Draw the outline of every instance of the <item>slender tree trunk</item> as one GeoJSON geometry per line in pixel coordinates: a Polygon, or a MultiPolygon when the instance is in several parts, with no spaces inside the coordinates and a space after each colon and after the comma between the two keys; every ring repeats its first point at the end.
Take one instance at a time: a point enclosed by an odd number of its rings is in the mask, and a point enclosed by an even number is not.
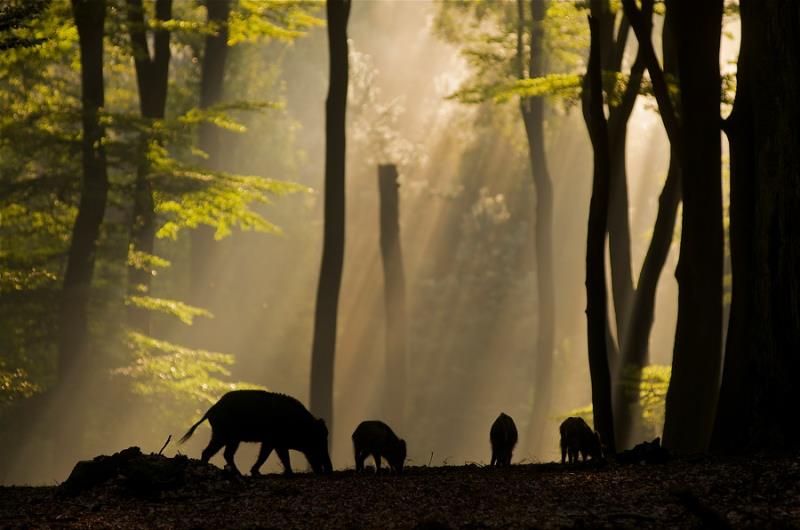
{"type": "MultiPolygon", "coordinates": [[[[610,190],[608,220],[607,227],[612,295],[615,311],[617,346],[609,337],[609,360],[619,364],[617,349],[621,352],[626,339],[630,309],[634,294],[634,284],[631,260],[631,245],[626,160],[627,124],[633,109],[643,77],[644,66],[638,56],[631,71],[628,83],[618,105],[609,105],[608,125],[610,156],[610,190]]],[[[623,56],[629,31],[628,21],[623,15],[616,38],[612,35],[616,20],[616,15],[605,0],[600,17],[602,57],[602,71],[621,73],[623,56]]],[[[649,23],[652,11],[652,0],[643,2],[644,19],[649,23]]],[[[614,94],[616,86],[609,82],[605,87],[608,94],[614,94]]]]}
{"type": "MultiPolygon", "coordinates": [[[[626,339],[622,347],[621,361],[615,400],[615,419],[618,445],[623,448],[634,442],[630,438],[635,418],[640,417],[639,390],[642,371],[649,362],[649,340],[654,318],[655,298],[659,280],[671,246],[678,205],[680,201],[680,168],[678,155],[673,147],[666,181],[659,198],[657,215],[652,237],[641,268],[627,325],[626,339]]],[[[662,42],[665,71],[677,79],[677,64],[671,28],[674,12],[668,11],[665,18],[662,42]]],[[[644,66],[644,54],[641,46],[635,62],[644,66]]],[[[651,17],[643,11],[643,19],[646,23],[651,17]]],[[[635,63],[634,72],[638,69],[635,63]]]]}
{"type": "Polygon", "coordinates": [[[324,237],[319,281],[317,294],[312,351],[311,382],[311,411],[326,420],[332,430],[333,416],[333,392],[334,364],[337,330],[338,302],[343,266],[345,238],[345,184],[346,110],[349,66],[348,57],[347,27],[351,5],[351,0],[328,0],[327,7],[330,78],[328,95],[326,101],[326,131],[324,213],[324,237]]]}
{"type": "Polygon", "coordinates": [[[400,235],[399,219],[398,174],[396,165],[379,165],[378,172],[380,199],[380,243],[384,276],[385,305],[386,383],[386,408],[387,418],[402,432],[405,418],[406,350],[406,329],[405,280],[400,235]]]}
{"type": "Polygon", "coordinates": [[[88,309],[96,250],[106,206],[109,185],[103,143],[105,132],[98,115],[104,104],[103,58],[103,42],[106,5],[104,1],[72,0],[72,8],[79,36],[81,71],[82,133],[82,154],[83,174],[78,212],[73,228],[63,285],[60,307],[57,381],[54,395],[59,423],[56,429],[57,447],[67,455],[80,448],[84,419],[82,394],[89,367],[90,341],[88,325],[88,309]]]}
{"type": "MultiPolygon", "coordinates": [[[[228,53],[228,20],[231,9],[231,0],[215,0],[206,2],[208,23],[216,25],[218,29],[216,34],[206,36],[202,68],[199,107],[204,110],[219,103],[222,98],[225,69],[228,53]]],[[[202,225],[191,232],[191,294],[190,299],[196,305],[203,306],[209,300],[215,284],[209,277],[214,263],[214,229],[208,226],[202,225]]],[[[220,128],[208,122],[202,122],[199,127],[198,140],[199,148],[207,154],[206,167],[213,171],[221,171],[220,128]]]]}
{"type": "Polygon", "coordinates": [[[595,429],[599,432],[604,443],[610,452],[615,452],[615,444],[611,398],[611,386],[606,344],[607,300],[605,270],[605,247],[610,178],[610,159],[607,124],[603,107],[600,38],[600,30],[597,15],[601,9],[599,0],[592,0],[592,14],[589,18],[591,37],[590,56],[583,90],[588,92],[588,97],[584,96],[584,113],[589,115],[587,122],[591,124],[590,131],[594,153],[594,172],[588,224],[586,263],[587,317],[589,362],[592,388],[592,398],[595,429]]]}
{"type": "Polygon", "coordinates": [[[674,0],[668,3],[668,9],[676,9],[675,33],[679,68],[684,137],[682,170],[683,219],[679,262],[676,273],[679,286],[678,314],[671,380],[667,396],[664,435],[664,445],[680,453],[701,452],[707,450],[714,418],[720,373],[722,330],[722,273],[723,251],[720,120],[719,111],[721,88],[719,58],[723,2],[718,0],[695,3],[674,0]]]}
{"type": "Polygon", "coordinates": [[[796,451],[800,443],[800,427],[791,414],[800,404],[800,394],[795,380],[800,368],[800,284],[797,272],[800,268],[800,198],[800,162],[798,122],[800,118],[800,77],[796,65],[800,41],[800,4],[787,0],[742,0],[740,4],[742,27],[734,109],[725,126],[731,145],[730,246],[733,279],[731,308],[724,371],[711,449],[716,452],[769,451],[796,451]]]}
{"type": "MultiPolygon", "coordinates": [[[[151,121],[164,118],[167,93],[170,52],[169,46],[170,32],[162,29],[154,32],[154,52],[151,56],[148,46],[142,0],[128,0],[127,5],[131,39],[133,50],[140,104],[140,110],[142,117],[151,121]]],[[[142,131],[140,139],[131,229],[131,243],[134,251],[153,254],[156,226],[155,207],[151,183],[149,179],[151,168],[147,155],[149,143],[157,140],[151,131],[142,131]]],[[[128,273],[128,295],[150,294],[151,272],[145,267],[130,266],[128,273]]],[[[150,311],[131,305],[128,309],[128,323],[131,328],[146,334],[150,334],[150,311]]],[[[172,0],[156,0],[156,17],[160,22],[171,19],[172,0]]]]}
{"type": "MultiPolygon", "coordinates": [[[[534,453],[541,452],[541,442],[545,424],[549,416],[552,399],[552,379],[555,324],[555,301],[553,280],[552,253],[553,195],[551,178],[548,171],[544,138],[544,99],[539,97],[521,99],[520,106],[528,143],[532,175],[537,198],[535,221],[536,274],[538,298],[537,316],[538,320],[533,380],[534,386],[532,415],[528,429],[531,449],[534,453]]],[[[539,77],[545,74],[542,24],[545,18],[546,0],[530,0],[531,14],[529,71],[530,77],[539,77]]],[[[524,78],[522,39],[524,24],[524,6],[522,0],[518,0],[519,23],[518,46],[519,76],[524,78]]]]}

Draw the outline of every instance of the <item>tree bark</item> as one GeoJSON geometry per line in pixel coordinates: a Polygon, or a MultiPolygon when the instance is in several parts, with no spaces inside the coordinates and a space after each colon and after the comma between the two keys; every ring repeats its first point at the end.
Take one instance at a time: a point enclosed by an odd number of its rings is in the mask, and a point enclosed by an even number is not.
{"type": "MultiPolygon", "coordinates": [[[[634,294],[634,284],[631,260],[631,245],[626,160],[627,124],[633,109],[643,77],[644,65],[637,55],[625,90],[618,105],[609,105],[608,123],[610,158],[610,189],[608,221],[607,225],[612,295],[615,311],[616,332],[618,351],[622,351],[626,338],[630,309],[634,294]]],[[[605,0],[602,12],[599,16],[601,23],[602,71],[620,73],[622,69],[623,52],[627,41],[629,26],[627,18],[623,16],[617,36],[613,36],[616,15],[605,0]]],[[[652,0],[648,0],[643,3],[644,20],[649,23],[652,12],[652,0]]],[[[617,363],[617,347],[608,356],[617,363]]],[[[610,95],[616,87],[610,83],[605,89],[610,95]]],[[[608,339],[609,344],[614,348],[614,340],[608,339]]]]}
{"type": "Polygon", "coordinates": [[[83,175],[78,213],[73,228],[62,292],[59,333],[58,384],[68,384],[72,376],[83,369],[89,345],[87,311],[97,243],[106,205],[109,186],[103,142],[105,131],[99,120],[100,110],[104,105],[103,62],[103,43],[105,12],[105,1],[73,0],[72,4],[74,16],[79,35],[81,68],[82,106],[82,153],[83,175]]]}
{"type": "Polygon", "coordinates": [[[600,30],[597,15],[601,9],[599,0],[592,0],[592,12],[589,19],[591,35],[590,57],[583,91],[588,91],[588,97],[584,97],[585,112],[590,127],[594,156],[594,165],[592,191],[589,214],[586,257],[587,327],[589,363],[592,387],[592,400],[595,429],[599,432],[604,444],[611,453],[615,452],[615,443],[611,397],[611,386],[606,344],[607,300],[605,272],[605,247],[610,181],[610,156],[607,124],[603,106],[601,60],[600,30]]]}
{"type": "MultiPolygon", "coordinates": [[[[141,116],[152,124],[153,120],[162,119],[165,114],[170,56],[170,32],[164,29],[156,30],[153,37],[154,49],[151,57],[148,45],[142,0],[128,0],[127,5],[140,105],[141,116]]],[[[157,140],[151,130],[141,132],[138,157],[130,240],[134,251],[153,254],[156,225],[155,207],[151,182],[149,178],[151,167],[147,155],[149,142],[157,140]]],[[[128,295],[149,294],[151,281],[150,270],[130,266],[128,272],[128,295]]],[[[150,333],[150,311],[131,305],[127,315],[128,325],[133,329],[146,334],[150,333]]],[[[163,21],[171,20],[172,0],[156,0],[156,19],[163,21]]]]}
{"type": "MultiPolygon", "coordinates": [[[[216,34],[206,36],[202,68],[199,107],[204,110],[219,103],[222,98],[225,69],[228,53],[228,20],[231,9],[231,0],[216,0],[207,2],[207,21],[218,28],[216,34]]],[[[209,278],[215,261],[214,248],[214,229],[203,224],[191,232],[191,294],[190,299],[195,305],[202,306],[211,298],[210,293],[214,288],[214,282],[209,278]]],[[[207,154],[206,167],[213,171],[221,171],[220,128],[208,122],[204,122],[199,125],[198,140],[198,147],[207,154]]]]}
{"type": "Polygon", "coordinates": [[[679,453],[703,452],[707,449],[714,419],[721,364],[722,319],[722,274],[723,252],[720,119],[719,110],[721,91],[719,59],[723,0],[710,0],[700,3],[671,0],[667,6],[676,13],[675,33],[680,79],[683,136],[684,142],[677,147],[683,151],[682,180],[683,218],[679,261],[676,272],[679,288],[678,312],[671,380],[666,401],[666,416],[664,430],[664,445],[679,453]]]}
{"type": "MultiPolygon", "coordinates": [[[[538,299],[537,317],[538,321],[533,380],[534,385],[532,414],[529,427],[530,447],[534,453],[541,451],[542,432],[550,412],[552,398],[552,380],[555,325],[555,301],[553,279],[553,253],[552,246],[553,200],[552,181],[548,170],[544,140],[544,99],[540,97],[521,98],[520,105],[528,143],[532,176],[537,198],[535,217],[535,228],[536,272],[538,299]]],[[[546,0],[530,0],[531,11],[529,73],[530,77],[539,77],[545,74],[542,24],[546,13],[546,0]]],[[[524,78],[522,39],[524,28],[524,6],[522,0],[518,0],[519,25],[518,32],[518,65],[520,78],[524,78]]]]}
{"type": "Polygon", "coordinates": [[[312,412],[326,421],[332,431],[334,363],[337,331],[338,301],[341,284],[345,239],[345,181],[346,111],[349,63],[348,58],[347,27],[351,5],[351,0],[327,0],[327,11],[330,74],[329,89],[326,101],[326,129],[324,215],[324,230],[322,256],[316,303],[312,352],[310,403],[312,412]]]}
{"type": "MultiPolygon", "coordinates": [[[[666,181],[659,198],[657,214],[652,236],[639,275],[625,335],[626,339],[622,347],[620,369],[615,399],[615,423],[618,444],[622,449],[633,443],[631,436],[635,417],[640,417],[639,392],[642,371],[649,362],[649,340],[654,318],[655,298],[659,280],[671,246],[678,205],[680,201],[680,164],[676,149],[673,147],[666,181]]],[[[662,41],[663,45],[664,70],[677,79],[677,63],[671,29],[674,12],[668,11],[665,17],[662,41]]],[[[644,54],[641,46],[635,62],[644,65],[644,54]]],[[[646,21],[650,18],[646,15],[642,19],[646,21]]]]}
{"type": "Polygon", "coordinates": [[[406,354],[406,329],[405,280],[400,235],[399,218],[398,175],[397,166],[393,165],[379,165],[378,172],[380,199],[380,241],[384,278],[386,373],[386,410],[387,418],[395,428],[402,431],[405,418],[406,354]]]}
{"type": "Polygon", "coordinates": [[[79,36],[81,75],[82,162],[83,174],[78,212],[73,227],[60,303],[57,376],[51,411],[41,410],[46,422],[52,423],[56,447],[61,455],[75,455],[81,449],[86,410],[86,384],[89,374],[91,345],[88,322],[88,310],[95,260],[95,255],[106,206],[109,186],[104,145],[105,131],[100,121],[100,110],[104,105],[103,42],[106,5],[104,1],[72,0],[72,10],[79,36]]]}
{"type": "Polygon", "coordinates": [[[731,308],[723,378],[711,447],[714,452],[771,451],[795,451],[800,444],[800,427],[790,414],[800,403],[795,377],[800,369],[800,284],[796,271],[800,270],[800,195],[800,163],[798,123],[800,119],[800,76],[796,68],[797,54],[800,49],[800,3],[786,0],[742,0],[740,4],[742,28],[734,108],[725,125],[731,148],[730,247],[733,279],[731,308]]]}

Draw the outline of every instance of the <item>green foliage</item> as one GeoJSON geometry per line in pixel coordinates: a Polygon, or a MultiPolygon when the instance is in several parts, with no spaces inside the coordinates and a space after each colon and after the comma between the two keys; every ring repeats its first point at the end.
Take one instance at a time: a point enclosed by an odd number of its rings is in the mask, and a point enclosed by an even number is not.
{"type": "Polygon", "coordinates": [[[26,371],[20,368],[10,370],[6,368],[4,360],[0,359],[0,405],[4,405],[13,401],[23,398],[29,398],[40,391],[39,386],[29,380],[29,377],[26,371]]]}
{"type": "Polygon", "coordinates": [[[208,310],[192,306],[179,301],[147,296],[139,296],[133,295],[126,298],[126,305],[134,306],[140,308],[149,310],[172,316],[177,318],[186,325],[192,325],[195,316],[203,316],[211,319],[213,316],[208,310]]]}
{"type": "Polygon", "coordinates": [[[228,377],[230,373],[228,367],[235,362],[234,357],[230,355],[183,347],[166,341],[162,341],[136,332],[128,331],[125,342],[133,360],[132,364],[115,369],[113,374],[127,379],[131,383],[133,392],[148,399],[156,408],[168,408],[173,404],[196,404],[200,402],[213,403],[224,393],[238,388],[264,388],[248,383],[223,381],[220,377],[228,377]]]}
{"type": "MultiPolygon", "coordinates": [[[[264,116],[283,113],[282,101],[263,100],[267,92],[259,89],[204,110],[197,107],[204,38],[219,29],[205,22],[205,8],[198,2],[174,2],[173,21],[155,21],[152,2],[145,2],[147,30],[166,28],[172,32],[170,73],[167,115],[163,120],[147,120],[140,117],[138,90],[132,57],[125,1],[109,0],[104,51],[105,106],[101,113],[111,189],[95,263],[90,312],[90,325],[93,359],[100,370],[114,369],[115,376],[130,383],[134,394],[155,400],[167,416],[173,399],[185,405],[212,400],[240,383],[229,383],[232,356],[177,345],[158,338],[121,330],[126,306],[139,307],[190,325],[197,316],[211,317],[211,311],[181,302],[182,293],[166,292],[163,286],[126,296],[125,284],[128,267],[144,270],[153,276],[172,264],[161,256],[182,232],[205,224],[214,228],[218,240],[238,229],[280,233],[280,229],[265,217],[264,205],[290,193],[309,191],[306,187],[288,182],[280,157],[293,158],[292,134],[277,129],[285,123],[264,116]],[[274,175],[247,174],[203,167],[208,157],[197,145],[199,129],[209,127],[230,146],[229,133],[245,140],[254,126],[264,138],[264,130],[282,139],[286,154],[275,153],[274,175]],[[153,255],[134,248],[129,239],[135,175],[143,149],[142,137],[149,139],[144,150],[155,204],[157,232],[160,240],[153,255]]],[[[6,42],[7,32],[15,39],[36,42],[37,46],[0,50],[0,192],[0,341],[4,354],[0,370],[0,405],[44,391],[53,384],[55,376],[58,306],[67,253],[80,198],[81,152],[80,51],[70,3],[64,0],[43,3],[44,11],[7,30],[0,26],[0,42],[6,42]]],[[[319,3],[239,0],[231,14],[229,44],[262,54],[268,42],[287,43],[323,22],[312,15],[319,3]]],[[[234,80],[244,65],[231,61],[227,77],[234,80]]],[[[246,81],[253,86],[260,76],[250,72],[246,81]]],[[[0,6],[0,21],[7,12],[0,6]]]]}
{"type": "MultiPolygon", "coordinates": [[[[665,365],[650,365],[641,370],[632,366],[625,367],[620,381],[625,392],[631,392],[638,395],[638,402],[641,415],[641,423],[647,431],[647,436],[657,437],[663,428],[665,413],[665,404],[671,373],[671,366],[665,365]]],[[[589,425],[593,425],[593,409],[592,404],[573,409],[558,417],[559,421],[571,416],[582,417],[589,425]]]]}
{"type": "Polygon", "coordinates": [[[523,27],[522,67],[519,62],[517,43],[519,17],[515,2],[476,1],[472,2],[441,2],[435,28],[442,38],[459,46],[473,74],[451,98],[467,103],[480,103],[484,101],[505,102],[517,96],[524,97],[548,96],[568,107],[578,100],[588,41],[588,27],[586,23],[586,7],[582,1],[550,2],[542,26],[535,29],[537,38],[542,40],[545,57],[534,58],[544,62],[550,74],[537,78],[529,78],[526,64],[530,56],[530,13],[526,6],[523,27]]]}
{"type": "Polygon", "coordinates": [[[642,418],[645,425],[651,429],[654,434],[660,432],[664,424],[665,406],[667,392],[671,374],[671,366],[665,365],[651,365],[646,367],[642,370],[641,379],[639,386],[639,400],[642,411],[642,418]]]}
{"type": "Polygon", "coordinates": [[[491,85],[482,85],[468,86],[461,89],[448,97],[452,99],[456,99],[464,103],[479,103],[490,100],[496,103],[505,103],[515,96],[522,97],[534,97],[549,96],[565,100],[576,101],[580,98],[582,76],[575,74],[552,74],[536,78],[516,79],[491,85]]]}
{"type": "Polygon", "coordinates": [[[232,46],[241,43],[250,43],[274,39],[289,42],[304,35],[307,30],[313,27],[324,25],[324,21],[312,15],[312,12],[320,7],[320,3],[308,1],[296,2],[287,2],[283,0],[238,0],[237,8],[231,15],[229,23],[229,35],[228,44],[232,46]]]}

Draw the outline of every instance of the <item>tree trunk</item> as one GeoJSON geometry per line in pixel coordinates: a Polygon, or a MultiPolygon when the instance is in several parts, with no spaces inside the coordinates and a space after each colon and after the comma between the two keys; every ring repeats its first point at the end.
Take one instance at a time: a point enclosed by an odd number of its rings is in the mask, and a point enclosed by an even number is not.
{"type": "MultiPolygon", "coordinates": [[[[530,438],[529,447],[535,453],[541,452],[541,442],[545,424],[549,416],[552,398],[552,379],[555,324],[555,301],[553,280],[552,253],[553,195],[551,178],[548,171],[544,141],[544,99],[539,96],[520,100],[520,107],[527,137],[532,175],[537,199],[535,218],[536,275],[538,298],[537,316],[538,320],[533,381],[534,385],[532,414],[528,430],[530,438]]],[[[531,39],[529,65],[530,78],[544,76],[543,23],[546,11],[546,0],[531,0],[531,39]]],[[[519,21],[518,46],[519,76],[524,78],[522,44],[524,10],[522,0],[518,0],[519,21]]]]}
{"type": "Polygon", "coordinates": [[[795,451],[799,446],[800,427],[791,415],[800,403],[795,377],[800,370],[800,286],[797,273],[800,268],[800,195],[800,163],[798,123],[800,119],[800,76],[796,68],[797,53],[800,48],[800,4],[787,0],[741,0],[742,36],[737,75],[737,90],[733,111],[725,126],[731,145],[730,248],[733,279],[732,298],[724,372],[712,442],[714,452],[769,451],[795,451]]]}
{"type": "MultiPolygon", "coordinates": [[[[164,117],[167,93],[170,52],[169,46],[170,34],[167,30],[158,30],[154,32],[154,52],[152,58],[148,48],[146,29],[142,0],[127,0],[128,17],[139,95],[141,116],[151,122],[164,117]]],[[[134,251],[153,254],[156,225],[152,187],[149,178],[151,168],[147,155],[149,141],[156,141],[151,131],[143,131],[140,136],[140,141],[131,228],[131,241],[134,251]]],[[[128,295],[150,294],[151,273],[147,269],[130,266],[128,273],[128,295]]],[[[131,305],[128,309],[128,325],[133,329],[146,334],[150,333],[150,311],[131,305]]],[[[159,21],[171,20],[172,0],[156,0],[156,16],[159,21]]]]}
{"type": "MultiPolygon", "coordinates": [[[[624,348],[634,291],[631,257],[631,245],[626,160],[627,124],[633,109],[643,77],[644,66],[638,55],[632,68],[627,86],[619,104],[609,107],[608,125],[610,157],[610,190],[608,220],[607,225],[612,295],[615,311],[615,329],[619,353],[624,348]]],[[[617,13],[612,12],[607,0],[599,17],[601,22],[602,71],[620,73],[629,29],[627,18],[623,16],[617,36],[612,37],[617,13]]],[[[653,6],[652,0],[646,0],[643,4],[644,19],[649,25],[653,6]]],[[[610,360],[617,360],[616,349],[609,352],[610,360]]],[[[610,83],[605,90],[611,95],[616,87],[610,83]]],[[[608,339],[609,346],[614,347],[614,340],[608,339]]]]}
{"type": "Polygon", "coordinates": [[[350,0],[328,0],[327,9],[330,76],[329,89],[326,101],[326,129],[324,215],[324,237],[319,281],[317,293],[312,352],[310,403],[312,412],[326,421],[332,431],[334,361],[337,331],[338,301],[341,284],[345,238],[345,183],[346,113],[349,62],[348,57],[347,28],[351,4],[350,0]]]}
{"type": "Polygon", "coordinates": [[[691,3],[672,0],[667,6],[676,13],[675,32],[680,78],[683,136],[684,142],[677,147],[683,150],[682,184],[683,202],[683,219],[679,262],[676,273],[679,287],[678,314],[671,380],[667,396],[663,444],[678,453],[695,453],[707,450],[714,417],[720,372],[722,331],[722,275],[723,249],[720,122],[719,109],[721,93],[719,58],[723,3],[719,0],[691,3]]]}
{"type": "Polygon", "coordinates": [[[72,8],[79,36],[81,71],[82,133],[82,155],[83,175],[78,213],[73,227],[62,291],[60,307],[57,381],[54,395],[57,410],[64,412],[75,412],[68,418],[62,416],[56,430],[57,446],[67,454],[79,448],[84,423],[82,391],[89,366],[88,360],[90,349],[88,322],[88,310],[97,244],[105,211],[109,186],[103,141],[105,132],[99,117],[100,109],[104,106],[103,51],[104,25],[106,6],[104,1],[72,0],[72,8]]]}
{"type": "Polygon", "coordinates": [[[611,386],[606,344],[607,300],[605,272],[605,246],[610,182],[610,159],[607,124],[603,106],[600,35],[598,19],[595,14],[600,12],[599,0],[592,0],[592,14],[589,18],[591,37],[590,55],[584,87],[588,97],[584,97],[584,112],[587,116],[594,153],[594,165],[592,191],[589,214],[586,257],[587,327],[589,362],[592,387],[592,401],[595,427],[610,452],[615,452],[615,444],[611,398],[611,386]]]}
{"type": "MultiPolygon", "coordinates": [[[[659,280],[671,246],[678,205],[680,201],[680,165],[676,149],[672,149],[667,178],[659,198],[659,206],[651,240],[641,268],[625,333],[626,339],[622,346],[621,361],[615,400],[615,423],[618,444],[622,449],[633,443],[631,437],[634,420],[640,417],[639,390],[642,371],[649,362],[649,340],[654,318],[655,298],[659,280]]],[[[664,71],[677,78],[677,64],[671,28],[674,12],[668,11],[665,17],[662,42],[663,42],[664,71]]],[[[636,63],[644,64],[644,48],[640,47],[636,63]]],[[[650,17],[645,14],[643,18],[646,23],[650,17]]]]}
{"type": "MultiPolygon", "coordinates": [[[[218,29],[216,34],[206,36],[201,76],[201,89],[199,105],[200,109],[206,109],[220,102],[222,98],[224,75],[228,52],[228,20],[231,8],[231,0],[216,0],[206,2],[208,23],[216,25],[218,29]]],[[[191,232],[191,294],[190,299],[195,305],[204,306],[210,298],[215,284],[209,279],[214,262],[214,229],[204,224],[191,232]]],[[[220,128],[211,123],[204,122],[199,125],[198,147],[208,155],[205,165],[209,170],[218,171],[222,168],[220,161],[220,128]]]]}
{"type": "Polygon", "coordinates": [[[383,265],[385,292],[385,315],[386,373],[385,382],[387,419],[402,432],[405,418],[406,354],[406,322],[405,281],[400,236],[399,218],[398,173],[395,165],[379,165],[378,172],[380,199],[380,245],[383,265]]]}

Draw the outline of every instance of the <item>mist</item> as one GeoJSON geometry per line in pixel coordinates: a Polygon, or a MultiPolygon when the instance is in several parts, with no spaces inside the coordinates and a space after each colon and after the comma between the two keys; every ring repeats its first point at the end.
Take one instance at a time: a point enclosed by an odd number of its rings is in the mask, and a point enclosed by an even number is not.
{"type": "MultiPolygon", "coordinates": [[[[517,100],[469,105],[449,97],[474,73],[458,46],[443,39],[436,31],[439,2],[390,0],[354,3],[349,23],[350,73],[347,132],[346,239],[335,357],[331,456],[335,470],[354,467],[351,434],[360,421],[386,417],[386,378],[384,284],[380,253],[378,164],[399,166],[400,232],[405,278],[407,323],[405,418],[397,433],[408,442],[408,466],[489,464],[489,427],[501,411],[513,417],[521,435],[513,462],[549,462],[559,459],[558,424],[574,410],[592,405],[587,356],[585,266],[588,209],[592,183],[592,148],[579,108],[546,100],[545,146],[554,189],[553,250],[555,305],[555,342],[552,405],[547,415],[541,451],[533,452],[530,432],[536,352],[538,299],[535,270],[534,213],[537,200],[517,100]]],[[[279,234],[237,230],[217,241],[203,258],[211,280],[202,293],[191,292],[187,271],[193,266],[189,231],[157,240],[154,252],[172,263],[153,277],[152,292],[162,297],[198,300],[214,317],[196,316],[191,326],[163,315],[153,318],[152,333],[158,339],[234,356],[223,379],[291,395],[308,405],[315,298],[323,244],[324,109],[328,80],[326,28],[318,25],[290,43],[277,40],[231,48],[224,100],[267,99],[280,102],[278,108],[255,114],[234,110],[248,129],[244,134],[222,133],[219,164],[225,171],[291,181],[306,188],[254,209],[281,229],[279,234]]],[[[211,433],[205,424],[185,446],[175,442],[206,411],[210,402],[180,403],[161,393],[156,401],[130,398],[117,369],[129,365],[121,351],[106,351],[105,371],[90,393],[103,406],[87,420],[93,430],[76,451],[59,452],[43,433],[70,428],[70,418],[45,415],[38,425],[18,432],[26,437],[2,476],[2,484],[50,484],[65,479],[75,462],[135,445],[156,453],[171,436],[163,454],[199,456],[211,433]]],[[[632,266],[637,277],[651,237],[661,189],[669,166],[670,146],[652,97],[640,97],[628,124],[627,157],[632,266]]],[[[649,352],[652,365],[671,365],[676,320],[677,286],[674,276],[679,240],[678,228],[659,282],[649,352]]],[[[99,265],[94,285],[113,287],[93,300],[94,336],[114,335],[125,313],[107,300],[122,297],[125,271],[99,265]]],[[[106,209],[98,260],[123,260],[128,246],[112,229],[127,216],[125,204],[106,209]]],[[[738,49],[738,28],[722,47],[731,61],[738,49]]],[[[236,461],[254,461],[257,445],[244,444],[236,461]]],[[[108,77],[108,84],[121,90],[134,82],[108,77]]],[[[281,463],[271,457],[262,471],[279,472],[281,463]]],[[[173,65],[192,60],[174,49],[173,65]]],[[[291,453],[296,468],[307,465],[300,453],[291,453]]],[[[635,53],[635,38],[625,54],[629,65],[635,53]]],[[[39,383],[46,388],[53,376],[42,375],[39,383]]],[[[223,467],[221,454],[211,462],[223,467]]]]}

